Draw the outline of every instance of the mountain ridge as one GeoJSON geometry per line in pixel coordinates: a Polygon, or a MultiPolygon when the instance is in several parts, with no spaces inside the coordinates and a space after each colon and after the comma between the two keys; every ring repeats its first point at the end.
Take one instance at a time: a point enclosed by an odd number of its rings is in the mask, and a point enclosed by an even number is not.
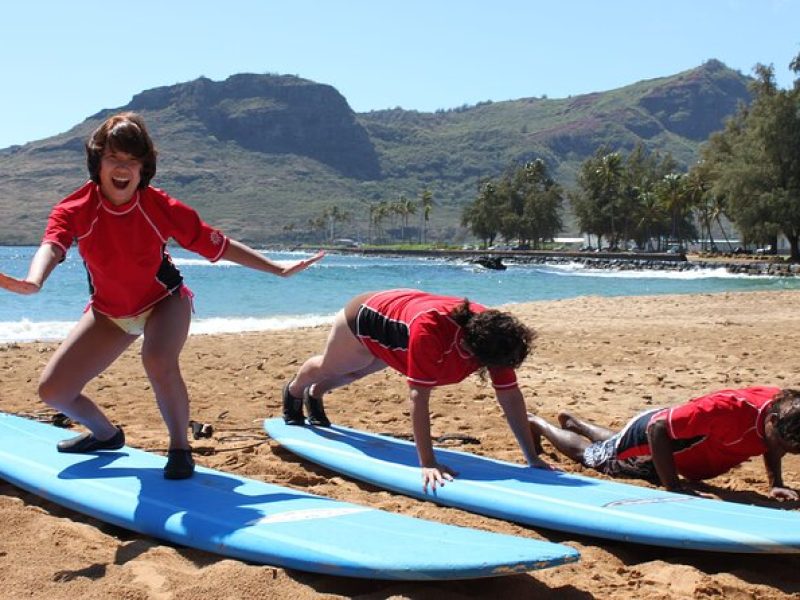
{"type": "Polygon", "coordinates": [[[699,145],[742,103],[749,101],[748,78],[713,59],[696,68],[675,75],[637,82],[621,88],[560,99],[530,98],[483,103],[429,113],[395,108],[356,114],[335,87],[290,75],[236,74],[219,83],[206,78],[145,90],[135,95],[127,105],[98,112],[67,131],[45,139],[0,150],[0,218],[4,224],[0,244],[38,243],[50,206],[86,179],[83,143],[93,129],[109,115],[126,109],[142,113],[159,150],[159,169],[153,184],[196,207],[205,219],[237,237],[256,243],[304,241],[319,235],[308,223],[335,204],[353,216],[338,228],[351,237],[366,238],[368,204],[395,200],[401,195],[415,199],[425,186],[433,192],[436,205],[431,215],[429,238],[457,240],[465,234],[457,227],[462,206],[474,198],[480,179],[498,176],[513,163],[541,157],[559,182],[570,185],[581,162],[601,145],[627,152],[641,142],[648,150],[669,153],[685,168],[697,159],[699,145]]]}

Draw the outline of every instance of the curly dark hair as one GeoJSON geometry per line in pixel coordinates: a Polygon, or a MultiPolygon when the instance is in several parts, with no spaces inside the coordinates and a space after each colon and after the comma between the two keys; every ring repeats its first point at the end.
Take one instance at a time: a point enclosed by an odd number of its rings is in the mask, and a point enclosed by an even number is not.
{"type": "Polygon", "coordinates": [[[774,402],[771,407],[770,413],[777,415],[778,419],[776,423],[776,427],[780,436],[790,445],[800,448],[800,390],[790,389],[782,389],[774,398],[774,402]]]}
{"type": "Polygon", "coordinates": [[[141,116],[131,112],[123,112],[109,118],[94,131],[85,146],[87,158],[87,167],[92,181],[99,184],[100,180],[100,165],[102,156],[106,148],[116,152],[123,152],[132,156],[142,163],[141,172],[141,179],[138,188],[143,189],[147,187],[156,173],[156,164],[157,152],[141,116]]]}
{"type": "Polygon", "coordinates": [[[483,367],[519,367],[532,349],[537,334],[511,314],[493,309],[476,313],[471,310],[469,300],[465,298],[463,302],[451,311],[450,316],[463,328],[465,341],[483,367]]]}

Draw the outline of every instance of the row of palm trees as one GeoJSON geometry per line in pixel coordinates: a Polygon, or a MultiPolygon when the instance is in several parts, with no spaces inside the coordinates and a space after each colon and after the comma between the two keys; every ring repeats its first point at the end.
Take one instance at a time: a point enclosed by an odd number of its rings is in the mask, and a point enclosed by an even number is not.
{"type": "MultiPolygon", "coordinates": [[[[399,237],[402,242],[407,242],[407,233],[413,229],[410,225],[411,217],[419,212],[420,218],[417,241],[424,244],[427,240],[427,229],[434,203],[432,192],[425,187],[416,201],[401,193],[395,201],[361,202],[366,205],[367,223],[367,243],[386,241],[388,237],[386,225],[388,221],[390,228],[399,229],[399,237]]],[[[336,239],[336,233],[338,225],[353,222],[353,213],[335,204],[326,208],[318,216],[308,219],[307,224],[311,236],[326,239],[331,242],[336,239]]]]}
{"type": "Polygon", "coordinates": [[[724,199],[710,192],[711,183],[707,173],[701,168],[693,168],[687,173],[678,171],[672,158],[647,153],[640,145],[627,156],[601,148],[582,164],[578,177],[578,188],[569,196],[581,231],[597,238],[598,247],[605,244],[612,248],[619,248],[632,239],[639,247],[663,248],[668,244],[683,244],[689,241],[700,240],[715,250],[715,237],[712,232],[715,226],[727,241],[728,236],[724,226],[725,208],[724,199]]]}

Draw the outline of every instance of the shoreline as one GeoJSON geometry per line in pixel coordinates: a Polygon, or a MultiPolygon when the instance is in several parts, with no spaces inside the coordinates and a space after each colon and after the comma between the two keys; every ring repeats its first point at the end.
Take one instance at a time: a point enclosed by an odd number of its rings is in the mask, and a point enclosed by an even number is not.
{"type": "Polygon", "coordinates": [[[756,256],[712,255],[668,253],[603,252],[510,250],[506,251],[492,250],[436,250],[361,248],[329,247],[321,247],[333,253],[373,256],[406,256],[468,260],[476,262],[483,258],[505,264],[559,264],[578,263],[590,268],[614,270],[662,270],[681,271],[724,268],[729,273],[736,274],[790,277],[800,275],[800,263],[792,263],[775,256],[756,256]]]}
{"type": "MultiPolygon", "coordinates": [[[[315,313],[307,315],[270,315],[262,317],[193,317],[189,333],[190,337],[203,336],[252,334],[267,333],[275,331],[292,332],[322,326],[327,327],[334,317],[336,310],[326,315],[315,313]]],[[[0,347],[10,344],[45,343],[60,343],[75,324],[75,320],[52,321],[32,321],[23,318],[22,320],[5,322],[5,336],[0,333],[0,347]]],[[[630,265],[624,265],[608,262],[590,262],[588,258],[585,267],[598,270],[613,269],[622,272],[630,270],[679,272],[691,270],[687,263],[676,263],[674,267],[663,267],[653,266],[647,269],[630,265]]],[[[614,297],[623,298],[678,296],[701,296],[709,294],[748,292],[751,290],[738,290],[706,292],[670,292],[663,294],[634,294],[614,297]]],[[[497,305],[511,308],[539,302],[555,302],[559,299],[538,300],[529,299],[505,302],[497,305]]],[[[735,273],[746,277],[757,275],[776,276],[776,273],[747,273],[735,273]]],[[[703,269],[714,270],[721,269],[720,265],[712,263],[704,265],[703,269]]],[[[560,300],[577,299],[590,296],[568,296],[560,300]]]]}

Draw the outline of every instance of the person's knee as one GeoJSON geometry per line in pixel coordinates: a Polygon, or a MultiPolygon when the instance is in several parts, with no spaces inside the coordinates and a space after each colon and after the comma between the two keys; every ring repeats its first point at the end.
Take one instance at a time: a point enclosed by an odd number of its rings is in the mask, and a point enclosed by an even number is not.
{"type": "Polygon", "coordinates": [[[71,389],[59,382],[56,378],[46,372],[39,380],[37,391],[39,398],[47,405],[57,407],[74,398],[80,394],[80,389],[71,389]]]}
{"type": "Polygon", "coordinates": [[[179,371],[177,357],[167,353],[151,350],[143,351],[141,356],[142,364],[149,378],[157,381],[162,380],[179,371]]]}
{"type": "Polygon", "coordinates": [[[308,359],[300,368],[298,374],[298,378],[304,380],[306,385],[319,380],[325,373],[323,366],[324,355],[315,355],[308,359]]]}
{"type": "Polygon", "coordinates": [[[37,392],[40,399],[46,404],[51,404],[55,399],[55,391],[54,387],[51,382],[48,378],[43,377],[38,384],[37,392]]]}

